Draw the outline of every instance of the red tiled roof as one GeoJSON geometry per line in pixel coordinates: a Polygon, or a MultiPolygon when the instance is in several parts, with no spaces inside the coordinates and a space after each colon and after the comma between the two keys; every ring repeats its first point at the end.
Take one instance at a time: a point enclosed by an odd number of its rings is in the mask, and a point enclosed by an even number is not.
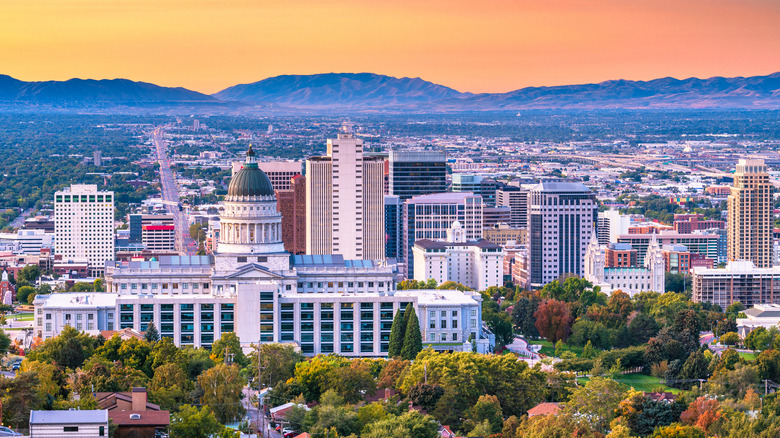
{"type": "Polygon", "coordinates": [[[111,421],[118,426],[166,426],[170,424],[170,415],[169,411],[109,411],[108,413],[111,421]],[[129,417],[133,414],[138,414],[141,419],[132,419],[129,417]]]}
{"type": "Polygon", "coordinates": [[[531,409],[527,412],[529,417],[540,415],[557,414],[560,412],[561,408],[559,403],[541,403],[531,409]]]}

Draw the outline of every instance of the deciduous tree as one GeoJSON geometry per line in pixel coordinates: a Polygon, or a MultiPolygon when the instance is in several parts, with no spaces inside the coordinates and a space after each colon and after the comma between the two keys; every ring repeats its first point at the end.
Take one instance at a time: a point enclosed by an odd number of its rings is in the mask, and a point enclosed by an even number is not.
{"type": "Polygon", "coordinates": [[[536,327],[541,336],[554,343],[560,340],[565,340],[569,337],[573,320],[567,303],[552,299],[542,303],[534,315],[536,319],[536,327]]]}
{"type": "Polygon", "coordinates": [[[220,364],[208,370],[198,377],[198,385],[203,391],[201,398],[201,403],[210,407],[219,421],[225,423],[233,421],[241,417],[245,410],[241,402],[243,388],[245,383],[244,379],[240,375],[240,368],[236,365],[232,365],[220,364]]]}

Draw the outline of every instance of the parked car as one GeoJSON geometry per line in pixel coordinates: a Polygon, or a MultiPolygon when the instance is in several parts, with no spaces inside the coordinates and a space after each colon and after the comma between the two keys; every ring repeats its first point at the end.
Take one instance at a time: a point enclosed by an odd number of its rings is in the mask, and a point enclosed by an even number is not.
{"type": "Polygon", "coordinates": [[[296,436],[297,434],[293,430],[284,428],[286,429],[283,429],[282,434],[283,438],[292,438],[296,436]]]}
{"type": "Polygon", "coordinates": [[[8,427],[0,426],[0,437],[19,437],[23,436],[23,434],[16,432],[9,428],[8,427]]]}
{"type": "MultiPolygon", "coordinates": [[[[12,371],[18,371],[20,368],[21,362],[14,362],[11,367],[12,371]]],[[[1,434],[0,436],[2,436],[1,434]]]]}

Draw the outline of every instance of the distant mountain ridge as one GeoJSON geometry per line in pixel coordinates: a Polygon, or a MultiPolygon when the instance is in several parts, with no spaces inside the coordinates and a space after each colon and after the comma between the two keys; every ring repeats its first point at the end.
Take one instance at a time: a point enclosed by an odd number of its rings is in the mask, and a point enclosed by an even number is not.
{"type": "Polygon", "coordinates": [[[221,100],[272,103],[291,106],[320,106],[333,105],[350,107],[416,104],[433,102],[446,99],[462,97],[467,94],[417,78],[398,78],[370,73],[328,73],[309,75],[283,75],[269,78],[253,83],[233,86],[212,95],[221,100]]]}
{"type": "Polygon", "coordinates": [[[268,78],[257,82],[232,86],[210,96],[180,87],[174,88],[123,79],[100,80],[72,79],[64,81],[26,82],[0,74],[0,104],[25,105],[49,104],[71,106],[103,104],[109,108],[113,105],[162,106],[189,108],[205,104],[210,108],[221,107],[231,112],[258,111],[338,110],[355,111],[415,111],[438,112],[540,109],[700,109],[709,108],[744,109],[780,109],[780,72],[764,76],[726,78],[722,77],[677,79],[669,77],[646,81],[612,80],[599,83],[543,87],[528,87],[505,93],[467,93],[417,78],[399,78],[371,73],[330,73],[307,75],[285,75],[268,78]]]}
{"type": "Polygon", "coordinates": [[[24,103],[97,103],[103,102],[114,103],[122,103],[131,102],[135,103],[186,102],[216,102],[216,99],[211,96],[179,87],[175,88],[158,86],[150,83],[133,81],[126,79],[95,80],[91,79],[72,79],[64,81],[53,81],[29,82],[21,81],[6,75],[0,75],[0,101],[8,101],[24,103]]]}

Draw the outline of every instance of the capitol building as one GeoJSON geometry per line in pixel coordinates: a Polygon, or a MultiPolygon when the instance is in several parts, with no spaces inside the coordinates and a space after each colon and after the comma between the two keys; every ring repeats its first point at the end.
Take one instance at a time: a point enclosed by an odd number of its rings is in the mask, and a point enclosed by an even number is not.
{"type": "Polygon", "coordinates": [[[397,268],[380,261],[346,259],[340,255],[292,255],[285,251],[281,236],[281,216],[271,182],[257,164],[254,151],[249,147],[243,167],[231,178],[220,221],[221,235],[214,255],[194,256],[162,256],[159,260],[120,262],[108,261],[105,267],[106,293],[63,293],[37,296],[35,300],[35,333],[44,339],[56,336],[67,325],[89,334],[131,328],[143,332],[152,321],[162,336],[171,338],[177,346],[210,347],[223,333],[236,332],[246,350],[253,344],[277,342],[297,344],[305,355],[334,353],[349,356],[383,357],[387,355],[391,325],[395,313],[412,303],[419,317],[424,344],[439,350],[489,350],[491,344],[482,328],[480,294],[447,290],[396,290],[397,268]]]}

